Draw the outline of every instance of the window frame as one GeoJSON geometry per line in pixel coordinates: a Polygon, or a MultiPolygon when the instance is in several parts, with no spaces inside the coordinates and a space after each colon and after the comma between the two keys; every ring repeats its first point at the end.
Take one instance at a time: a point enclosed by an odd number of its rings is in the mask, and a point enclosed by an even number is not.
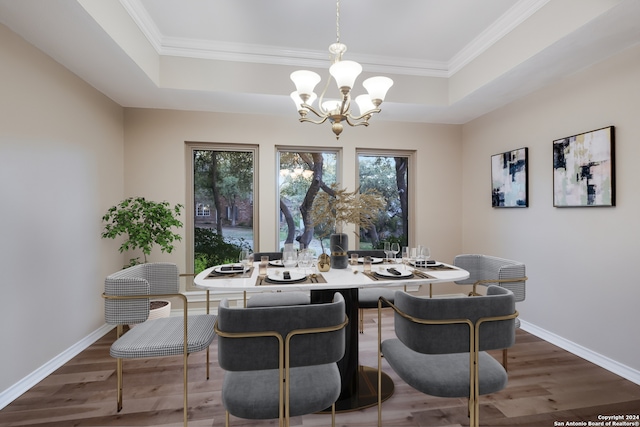
{"type": "MultiPolygon", "coordinates": [[[[217,151],[250,152],[253,156],[253,205],[252,209],[253,223],[253,248],[259,247],[259,223],[258,219],[259,205],[259,165],[259,145],[255,144],[243,144],[212,142],[199,142],[185,141],[186,178],[185,201],[185,242],[186,246],[185,257],[185,262],[186,270],[184,273],[188,279],[194,274],[194,239],[195,211],[194,178],[194,151],[202,151],[206,150],[217,151]]],[[[186,291],[196,291],[200,289],[194,287],[192,280],[186,280],[186,291]]]]}
{"type": "Polygon", "coordinates": [[[337,147],[320,146],[316,147],[308,147],[297,145],[275,145],[275,157],[276,163],[275,177],[276,181],[275,202],[276,209],[275,216],[275,232],[274,239],[276,247],[274,250],[279,251],[280,240],[279,236],[280,228],[280,200],[279,177],[281,168],[280,159],[280,152],[296,152],[319,153],[335,153],[336,157],[336,184],[341,185],[343,173],[343,147],[337,147]]]}
{"type": "MultiPolygon", "coordinates": [[[[408,171],[407,176],[408,198],[408,210],[407,214],[408,226],[408,230],[407,243],[409,247],[415,246],[415,220],[416,198],[416,166],[417,150],[404,150],[384,149],[362,148],[356,148],[355,153],[355,164],[354,169],[356,188],[360,188],[360,168],[359,159],[361,155],[367,156],[388,157],[404,157],[408,158],[408,171]]],[[[355,247],[359,250],[360,244],[359,239],[357,239],[355,247]]]]}

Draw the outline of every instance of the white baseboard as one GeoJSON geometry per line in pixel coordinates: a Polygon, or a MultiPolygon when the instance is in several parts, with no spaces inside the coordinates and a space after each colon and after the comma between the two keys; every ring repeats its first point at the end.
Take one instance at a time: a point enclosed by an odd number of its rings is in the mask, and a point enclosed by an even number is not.
{"type": "Polygon", "coordinates": [[[7,389],[0,393],[0,410],[2,409],[33,387],[63,365],[90,346],[114,328],[114,326],[105,324],[101,327],[67,349],[7,389]]]}
{"type": "Polygon", "coordinates": [[[525,321],[521,319],[521,328],[527,332],[532,334],[571,353],[576,355],[607,370],[628,380],[640,386],[640,371],[636,370],[573,342],[546,330],[525,321]]]}

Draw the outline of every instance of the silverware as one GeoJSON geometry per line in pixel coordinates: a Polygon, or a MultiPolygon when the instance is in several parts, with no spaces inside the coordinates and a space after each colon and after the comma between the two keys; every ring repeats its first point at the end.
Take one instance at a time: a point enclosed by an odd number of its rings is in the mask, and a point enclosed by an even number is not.
{"type": "Polygon", "coordinates": [[[371,273],[362,273],[364,274],[368,277],[372,279],[373,280],[379,280],[378,277],[377,277],[371,273]]]}

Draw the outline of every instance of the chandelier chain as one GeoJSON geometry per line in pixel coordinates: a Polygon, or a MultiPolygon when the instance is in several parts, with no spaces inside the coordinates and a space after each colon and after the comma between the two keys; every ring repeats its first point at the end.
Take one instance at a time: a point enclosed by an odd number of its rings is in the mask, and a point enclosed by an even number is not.
{"type": "Polygon", "coordinates": [[[340,43],[340,33],[339,29],[340,17],[340,0],[337,0],[336,5],[336,33],[337,43],[340,43]]]}

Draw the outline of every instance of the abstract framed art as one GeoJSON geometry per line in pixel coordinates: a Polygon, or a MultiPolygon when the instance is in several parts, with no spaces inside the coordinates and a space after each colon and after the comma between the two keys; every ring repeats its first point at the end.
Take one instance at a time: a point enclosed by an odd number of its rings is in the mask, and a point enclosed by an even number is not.
{"type": "Polygon", "coordinates": [[[588,207],[601,206],[608,207],[615,206],[615,149],[614,127],[610,126],[553,141],[553,203],[555,207],[588,207]]]}
{"type": "Polygon", "coordinates": [[[492,207],[500,208],[505,207],[528,207],[528,147],[518,149],[494,155],[491,158],[492,201],[492,207]]]}

